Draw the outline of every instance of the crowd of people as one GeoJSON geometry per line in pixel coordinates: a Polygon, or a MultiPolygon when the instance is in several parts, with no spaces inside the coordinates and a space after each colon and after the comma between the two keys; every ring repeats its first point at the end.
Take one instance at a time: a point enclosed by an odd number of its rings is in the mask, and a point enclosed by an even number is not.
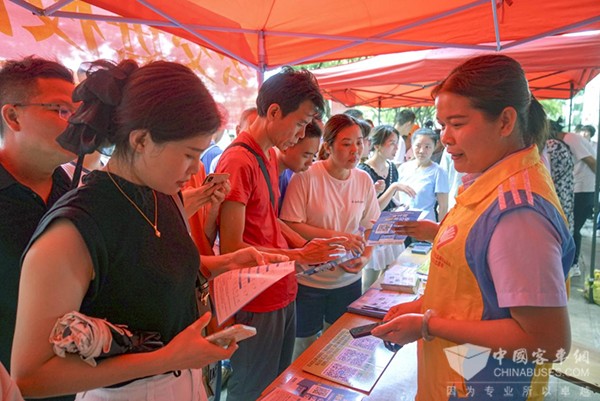
{"type": "MultiPolygon", "coordinates": [[[[547,140],[547,119],[541,104],[532,96],[519,63],[500,54],[467,59],[433,90],[440,131],[430,126],[418,127],[414,112],[402,109],[394,125],[375,126],[354,109],[326,118],[326,103],[311,72],[285,67],[261,84],[255,107],[242,112],[234,140],[225,150],[217,146],[228,114],[190,69],[174,62],[157,61],[141,66],[132,61],[92,63],[77,87],[71,72],[57,62],[31,57],[6,62],[0,71],[1,128],[0,133],[0,248],[3,282],[0,294],[0,362],[14,380],[13,395],[60,400],[108,400],[153,399],[206,400],[204,366],[229,358],[233,370],[227,385],[227,401],[253,401],[378,278],[381,273],[403,250],[403,246],[367,246],[366,238],[382,210],[417,209],[425,211],[425,220],[398,224],[395,232],[433,243],[427,288],[421,299],[393,307],[373,334],[398,345],[419,340],[418,400],[456,399],[492,380],[495,360],[472,382],[449,368],[443,348],[466,343],[507,351],[545,349],[549,354],[568,353],[570,340],[565,281],[580,252],[580,231],[593,206],[595,154],[584,135],[565,133],[555,123],[547,140]],[[289,274],[261,293],[234,315],[233,321],[257,328],[256,336],[224,348],[203,338],[212,328],[210,308],[201,306],[211,279],[234,268],[293,260],[299,273],[308,265],[330,263],[331,269],[313,275],[289,274]],[[159,334],[160,343],[154,348],[109,355],[92,367],[75,354],[60,355],[48,340],[58,319],[74,312],[126,326],[140,336],[159,334]],[[212,173],[229,175],[224,181],[205,183],[206,175],[212,173]]],[[[531,399],[542,399],[536,365],[518,380],[531,399]]],[[[593,137],[594,127],[584,126],[580,130],[593,137]]]]}

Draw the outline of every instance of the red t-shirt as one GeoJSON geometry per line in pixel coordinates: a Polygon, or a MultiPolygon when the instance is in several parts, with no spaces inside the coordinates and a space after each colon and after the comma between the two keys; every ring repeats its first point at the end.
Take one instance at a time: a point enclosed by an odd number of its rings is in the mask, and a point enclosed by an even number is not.
{"type": "MultiPolygon", "coordinates": [[[[263,159],[269,174],[275,201],[275,207],[271,204],[268,187],[264,176],[254,155],[243,147],[239,146],[226,149],[219,162],[217,172],[225,172],[230,174],[231,190],[225,200],[239,202],[245,205],[245,229],[243,235],[243,241],[251,245],[271,248],[288,249],[288,244],[282,234],[277,217],[279,193],[276,157],[274,149],[269,149],[269,161],[260,147],[248,133],[242,131],[233,143],[245,143],[257,152],[263,159]]],[[[294,274],[290,274],[274,284],[245,306],[243,310],[251,312],[269,312],[285,307],[295,299],[297,291],[297,282],[294,274]]]]}

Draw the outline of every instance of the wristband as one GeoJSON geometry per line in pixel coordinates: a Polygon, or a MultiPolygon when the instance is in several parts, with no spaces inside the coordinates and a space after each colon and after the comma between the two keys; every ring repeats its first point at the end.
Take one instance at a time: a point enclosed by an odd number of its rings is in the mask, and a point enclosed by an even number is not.
{"type": "Polygon", "coordinates": [[[428,309],[424,314],[422,320],[421,333],[423,340],[428,341],[432,341],[435,337],[429,334],[429,321],[431,317],[436,315],[434,310],[430,309],[428,309]]]}

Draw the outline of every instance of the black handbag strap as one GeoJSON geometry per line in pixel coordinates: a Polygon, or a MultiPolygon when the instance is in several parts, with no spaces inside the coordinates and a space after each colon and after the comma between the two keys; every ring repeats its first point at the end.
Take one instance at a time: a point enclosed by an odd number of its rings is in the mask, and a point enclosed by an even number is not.
{"type": "Polygon", "coordinates": [[[270,176],[266,166],[262,157],[253,149],[247,144],[238,142],[230,145],[229,148],[239,146],[243,147],[254,155],[258,163],[261,170],[266,181],[269,192],[270,202],[275,210],[275,198],[273,190],[271,184],[270,176]]]}

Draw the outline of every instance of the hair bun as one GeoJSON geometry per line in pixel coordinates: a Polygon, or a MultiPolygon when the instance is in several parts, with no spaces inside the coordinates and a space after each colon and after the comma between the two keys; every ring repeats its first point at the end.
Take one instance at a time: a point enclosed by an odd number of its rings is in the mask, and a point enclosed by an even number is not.
{"type": "Polygon", "coordinates": [[[100,60],[90,64],[86,72],[87,78],[77,86],[72,95],[73,101],[82,103],[69,120],[69,126],[57,139],[62,147],[78,155],[89,154],[101,147],[106,147],[112,144],[114,129],[113,112],[121,101],[123,88],[131,73],[138,68],[137,64],[131,60],[127,60],[118,65],[106,60],[100,60]]]}

